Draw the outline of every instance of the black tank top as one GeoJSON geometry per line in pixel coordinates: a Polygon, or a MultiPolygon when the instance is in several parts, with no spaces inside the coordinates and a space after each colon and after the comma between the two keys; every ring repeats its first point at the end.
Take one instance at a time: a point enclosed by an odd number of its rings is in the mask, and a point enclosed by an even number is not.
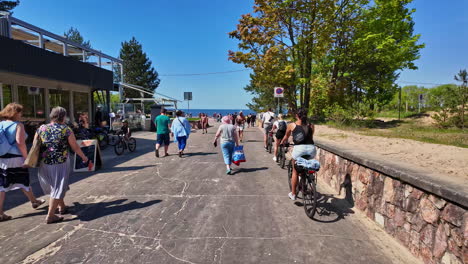
{"type": "Polygon", "coordinates": [[[293,140],[294,144],[297,145],[312,145],[314,144],[313,137],[313,130],[310,125],[305,126],[297,125],[296,123],[296,126],[292,132],[293,140]]]}

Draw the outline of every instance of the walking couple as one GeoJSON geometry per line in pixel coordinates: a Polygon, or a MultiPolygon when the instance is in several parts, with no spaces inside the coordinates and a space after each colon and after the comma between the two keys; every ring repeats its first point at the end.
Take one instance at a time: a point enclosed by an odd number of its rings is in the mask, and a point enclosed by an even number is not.
{"type": "Polygon", "coordinates": [[[155,118],[156,131],[157,133],[155,156],[159,158],[159,150],[161,146],[164,146],[164,156],[169,156],[168,152],[171,136],[178,142],[178,154],[181,158],[187,145],[187,141],[191,131],[191,126],[188,120],[183,116],[183,112],[180,110],[176,110],[176,116],[172,122],[172,125],[170,119],[167,115],[167,110],[162,108],[161,113],[158,117],[155,118]]]}
{"type": "MultiPolygon", "coordinates": [[[[89,163],[88,159],[81,150],[77,143],[74,135],[71,129],[65,124],[67,113],[65,109],[61,107],[54,107],[49,115],[51,122],[40,127],[35,134],[35,144],[39,144],[40,148],[38,155],[39,157],[39,166],[38,175],[40,184],[45,194],[50,194],[50,199],[46,223],[49,224],[62,221],[64,218],[56,214],[63,215],[68,213],[67,207],[65,206],[64,199],[66,193],[69,189],[69,178],[71,172],[69,154],[70,147],[77,155],[81,157],[84,163],[89,163]]],[[[0,117],[4,120],[0,122],[0,136],[4,139],[0,145],[1,154],[0,159],[0,221],[12,220],[12,217],[5,214],[3,210],[3,206],[6,192],[20,188],[30,201],[34,210],[44,203],[46,200],[36,198],[31,190],[28,167],[25,161],[28,156],[25,140],[26,141],[27,136],[24,125],[18,121],[22,118],[23,106],[16,103],[9,103],[0,113],[0,117]]]]}

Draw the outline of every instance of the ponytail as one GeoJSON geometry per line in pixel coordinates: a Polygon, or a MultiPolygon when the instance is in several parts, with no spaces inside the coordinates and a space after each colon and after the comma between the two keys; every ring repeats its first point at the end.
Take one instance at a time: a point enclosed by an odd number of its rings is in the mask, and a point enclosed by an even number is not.
{"type": "Polygon", "coordinates": [[[308,123],[307,111],[305,109],[301,108],[299,110],[298,108],[297,115],[300,120],[301,120],[302,124],[303,125],[307,125],[308,123]]]}

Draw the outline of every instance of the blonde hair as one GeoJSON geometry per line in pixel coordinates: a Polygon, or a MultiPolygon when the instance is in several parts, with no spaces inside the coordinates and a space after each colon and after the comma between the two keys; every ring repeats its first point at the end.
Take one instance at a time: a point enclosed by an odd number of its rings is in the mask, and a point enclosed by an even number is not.
{"type": "Polygon", "coordinates": [[[6,105],[2,111],[0,111],[0,117],[6,120],[9,120],[18,121],[17,118],[17,114],[22,113],[23,109],[23,107],[21,104],[15,103],[8,103],[10,104],[6,105]]]}
{"type": "Polygon", "coordinates": [[[278,114],[278,118],[279,120],[283,120],[283,114],[278,114]]]}

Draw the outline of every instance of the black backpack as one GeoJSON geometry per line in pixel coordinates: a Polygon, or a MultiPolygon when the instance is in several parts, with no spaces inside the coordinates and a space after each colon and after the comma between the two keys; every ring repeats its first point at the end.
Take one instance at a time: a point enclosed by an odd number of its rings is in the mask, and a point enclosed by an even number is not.
{"type": "Polygon", "coordinates": [[[285,132],[287,128],[286,122],[284,121],[279,121],[278,124],[278,131],[285,132]]]}

